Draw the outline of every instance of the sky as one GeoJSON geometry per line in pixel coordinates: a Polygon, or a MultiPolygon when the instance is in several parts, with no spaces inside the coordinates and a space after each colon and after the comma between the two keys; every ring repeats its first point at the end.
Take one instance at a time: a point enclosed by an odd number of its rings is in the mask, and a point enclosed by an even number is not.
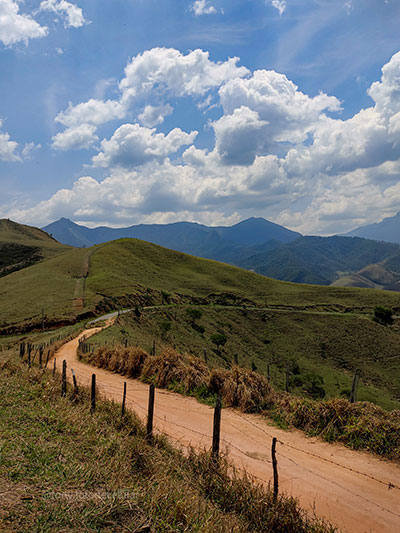
{"type": "Polygon", "coordinates": [[[119,227],[142,223],[167,223],[185,220],[210,225],[230,225],[249,217],[262,217],[306,234],[335,235],[400,212],[400,0],[101,0],[0,0],[0,217],[41,227],[64,216],[89,227],[104,225],[119,227]]]}

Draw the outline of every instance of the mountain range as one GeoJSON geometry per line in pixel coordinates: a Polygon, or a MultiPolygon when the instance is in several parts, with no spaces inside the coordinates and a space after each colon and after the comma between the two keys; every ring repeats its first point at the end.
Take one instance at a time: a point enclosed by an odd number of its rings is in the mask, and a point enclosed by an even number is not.
{"type": "Polygon", "coordinates": [[[358,237],[338,236],[329,237],[305,236],[262,218],[251,218],[229,227],[211,227],[195,223],[181,222],[170,224],[139,225],[122,228],[99,227],[91,229],[63,218],[42,229],[62,243],[77,247],[86,247],[121,238],[136,238],[189,254],[232,264],[279,280],[322,285],[348,286],[400,290],[400,248],[398,244],[382,242],[358,237]]]}

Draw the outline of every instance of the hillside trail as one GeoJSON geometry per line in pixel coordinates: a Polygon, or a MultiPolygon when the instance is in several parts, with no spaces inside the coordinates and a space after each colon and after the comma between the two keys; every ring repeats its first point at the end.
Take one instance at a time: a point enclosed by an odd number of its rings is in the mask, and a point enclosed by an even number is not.
{"type": "MultiPolygon", "coordinates": [[[[272,426],[265,417],[242,413],[237,410],[224,408],[222,412],[221,447],[229,452],[229,458],[238,468],[246,470],[265,485],[272,481],[272,466],[270,454],[272,437],[278,438],[277,453],[280,490],[297,498],[304,509],[310,514],[325,518],[335,526],[348,533],[394,533],[400,531],[400,465],[376,457],[367,453],[351,450],[339,444],[328,443],[297,430],[282,430],[272,426]]],[[[212,439],[213,409],[191,397],[187,397],[161,389],[156,389],[154,422],[156,431],[166,434],[174,443],[183,447],[192,446],[197,449],[210,449],[212,439]]],[[[101,395],[118,402],[122,402],[123,382],[127,381],[127,406],[145,420],[147,413],[149,385],[78,361],[77,354],[79,339],[84,336],[88,337],[100,331],[102,327],[95,327],[85,331],[59,349],[56,355],[58,361],[67,360],[68,378],[72,381],[71,368],[75,371],[79,383],[86,386],[90,384],[92,373],[96,374],[98,388],[101,395]]]]}

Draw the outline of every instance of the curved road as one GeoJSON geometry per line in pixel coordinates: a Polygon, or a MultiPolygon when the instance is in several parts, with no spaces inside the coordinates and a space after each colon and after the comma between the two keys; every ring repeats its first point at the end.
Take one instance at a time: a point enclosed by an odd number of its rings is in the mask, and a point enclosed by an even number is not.
{"type": "MultiPolygon", "coordinates": [[[[269,424],[267,419],[256,415],[244,414],[234,409],[224,409],[222,413],[222,448],[227,448],[231,460],[240,468],[244,469],[267,485],[271,481],[272,475],[270,452],[272,436],[278,438],[277,452],[280,489],[298,498],[303,508],[325,518],[334,525],[349,533],[396,533],[400,531],[400,465],[380,459],[367,453],[353,451],[341,445],[326,443],[317,438],[309,438],[302,432],[296,430],[286,431],[278,429],[269,424]]],[[[157,389],[155,405],[155,426],[158,431],[166,434],[176,443],[186,446],[191,445],[197,448],[210,448],[214,410],[193,398],[157,389]]],[[[77,356],[78,341],[83,335],[89,336],[98,332],[103,328],[95,327],[84,332],[61,348],[56,354],[58,361],[66,359],[69,370],[73,368],[81,385],[89,385],[92,373],[96,373],[98,388],[104,397],[118,401],[122,400],[123,383],[127,380],[127,406],[144,419],[147,412],[148,386],[143,383],[78,361],[77,356]]],[[[70,371],[67,376],[72,379],[70,371]]]]}

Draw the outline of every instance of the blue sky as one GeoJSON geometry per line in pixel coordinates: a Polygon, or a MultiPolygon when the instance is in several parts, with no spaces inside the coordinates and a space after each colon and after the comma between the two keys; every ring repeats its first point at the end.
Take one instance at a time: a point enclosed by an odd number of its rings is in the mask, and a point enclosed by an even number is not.
{"type": "Polygon", "coordinates": [[[396,0],[133,0],[24,0],[0,0],[0,216],[39,226],[64,216],[89,226],[104,224],[115,226],[187,220],[208,224],[230,224],[251,216],[261,216],[305,233],[332,234],[400,212],[400,3],[396,0]]]}

